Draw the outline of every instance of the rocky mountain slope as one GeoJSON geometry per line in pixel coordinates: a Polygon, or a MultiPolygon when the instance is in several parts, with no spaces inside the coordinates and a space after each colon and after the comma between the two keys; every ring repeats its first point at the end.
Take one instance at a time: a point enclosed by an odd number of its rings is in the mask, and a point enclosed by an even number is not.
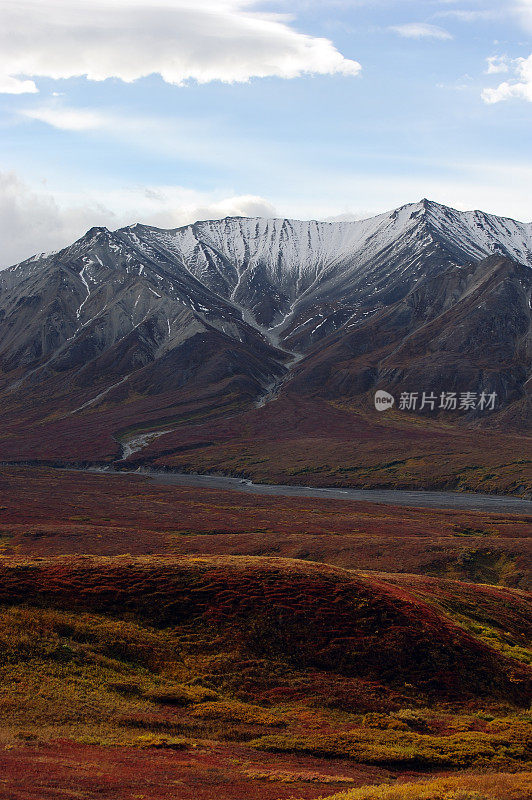
{"type": "MultiPolygon", "coordinates": [[[[528,423],[531,349],[530,304],[532,270],[532,225],[477,212],[463,213],[425,200],[367,220],[335,223],[235,218],[200,223],[169,231],[138,225],[114,231],[96,227],[74,244],[55,254],[38,256],[0,273],[0,392],[13,435],[43,422],[68,418],[74,427],[94,422],[94,414],[118,410],[130,427],[144,420],[173,418],[176,406],[224,414],[271,403],[280,393],[364,403],[376,388],[397,392],[472,392],[498,395],[490,423],[502,419],[521,429],[528,423]]],[[[467,407],[461,417],[473,419],[479,415],[467,407]]]]}

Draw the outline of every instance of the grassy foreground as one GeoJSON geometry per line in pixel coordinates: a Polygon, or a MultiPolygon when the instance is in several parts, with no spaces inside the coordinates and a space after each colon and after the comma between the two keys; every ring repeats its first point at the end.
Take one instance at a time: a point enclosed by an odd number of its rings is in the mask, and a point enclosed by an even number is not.
{"type": "Polygon", "coordinates": [[[7,468],[0,475],[0,800],[289,800],[315,800],[319,797],[455,800],[525,800],[530,797],[530,665],[532,661],[528,557],[531,520],[518,516],[400,508],[299,498],[262,498],[233,493],[160,486],[132,476],[115,478],[43,469],[7,468]]]}
{"type": "Polygon", "coordinates": [[[518,775],[507,774],[491,775],[472,775],[456,776],[405,784],[400,786],[368,787],[351,790],[330,796],[327,800],[524,800],[532,796],[532,773],[525,773],[518,775]]]}
{"type": "Polygon", "coordinates": [[[200,798],[276,800],[319,797],[447,800],[518,799],[529,797],[532,719],[527,710],[530,691],[527,647],[528,596],[521,591],[409,576],[374,576],[302,561],[246,557],[84,557],[41,559],[3,559],[0,563],[0,730],[1,798],[12,800],[55,797],[107,798],[200,798]],[[54,788],[27,795],[28,785],[39,782],[31,765],[42,759],[54,788]],[[97,769],[86,775],[83,763],[106,762],[106,790],[97,769]],[[135,792],[127,785],[131,776],[152,788],[135,792]],[[20,784],[20,764],[25,762],[25,786],[20,784]]]}

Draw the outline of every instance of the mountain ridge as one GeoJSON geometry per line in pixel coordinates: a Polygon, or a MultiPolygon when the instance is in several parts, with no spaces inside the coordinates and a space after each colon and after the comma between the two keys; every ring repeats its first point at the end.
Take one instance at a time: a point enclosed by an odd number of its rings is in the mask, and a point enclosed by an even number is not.
{"type": "Polygon", "coordinates": [[[128,429],[157,419],[163,432],[182,407],[211,414],[239,413],[274,402],[281,395],[346,402],[366,409],[373,391],[496,392],[501,402],[491,417],[468,412],[451,420],[496,424],[500,412],[518,428],[530,424],[532,225],[477,212],[460,212],[425,200],[367,220],[326,223],[243,217],[201,222],[171,230],[135,225],[113,231],[103,227],[91,228],[82,238],[52,256],[35,257],[0,273],[0,392],[12,430],[38,437],[66,419],[76,432],[93,426],[99,414],[117,431],[119,418],[127,411],[128,429]]]}
{"type": "MultiPolygon", "coordinates": [[[[405,204],[395,209],[365,218],[349,220],[306,220],[287,217],[250,217],[238,215],[231,215],[218,219],[199,220],[172,228],[163,228],[138,222],[114,230],[104,226],[93,226],[75,242],[81,241],[87,237],[99,232],[113,234],[140,229],[163,233],[177,233],[210,225],[235,221],[285,223],[335,228],[347,228],[396,215],[407,209],[423,211],[434,214],[435,209],[446,214],[453,213],[457,218],[489,221],[495,220],[501,223],[509,223],[519,227],[525,231],[527,236],[532,240],[532,222],[523,222],[511,217],[497,215],[477,209],[465,211],[460,211],[449,206],[424,198],[418,202],[405,204]]],[[[37,253],[15,264],[6,266],[0,272],[4,273],[41,260],[52,257],[70,248],[73,245],[68,245],[63,248],[46,253],[37,253]]]]}

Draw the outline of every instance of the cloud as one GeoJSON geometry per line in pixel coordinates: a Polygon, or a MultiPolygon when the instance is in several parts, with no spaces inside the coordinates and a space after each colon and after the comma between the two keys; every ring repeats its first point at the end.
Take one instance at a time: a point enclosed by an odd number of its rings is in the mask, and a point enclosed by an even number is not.
{"type": "Polygon", "coordinates": [[[357,211],[359,212],[344,211],[344,212],[327,216],[323,218],[325,222],[348,222],[361,220],[366,219],[372,216],[372,212],[366,211],[357,211]]]}
{"type": "Polygon", "coordinates": [[[0,93],[11,94],[20,94],[37,93],[38,90],[33,80],[22,80],[7,74],[0,66],[0,93]]]}
{"type": "Polygon", "coordinates": [[[482,99],[488,104],[495,104],[499,102],[511,99],[522,99],[532,102],[532,54],[527,58],[521,58],[515,59],[512,63],[516,79],[515,81],[506,81],[493,88],[487,88],[482,91],[482,99]]]}
{"type": "Polygon", "coordinates": [[[438,26],[426,23],[407,23],[402,25],[391,26],[390,29],[401,36],[407,38],[421,39],[422,38],[429,38],[443,40],[449,40],[453,38],[451,34],[446,30],[438,26]]]}
{"type": "Polygon", "coordinates": [[[44,125],[81,137],[88,136],[99,138],[102,148],[113,144],[131,148],[139,153],[155,153],[158,158],[167,156],[174,161],[178,159],[189,164],[193,162],[217,168],[221,165],[233,164],[233,170],[238,166],[242,171],[247,165],[256,171],[264,158],[277,159],[284,150],[273,142],[261,142],[261,160],[257,162],[257,144],[246,137],[238,127],[225,127],[216,113],[199,117],[167,117],[156,114],[134,114],[117,106],[112,111],[70,106],[59,96],[37,106],[19,109],[17,113],[19,118],[37,127],[44,125]]]}
{"type": "MultiPolygon", "coordinates": [[[[487,73],[492,74],[499,72],[513,72],[513,79],[502,82],[498,86],[486,88],[482,92],[482,98],[486,104],[496,104],[507,100],[518,99],[532,102],[532,53],[528,56],[511,60],[501,57],[489,58],[487,73]]],[[[522,24],[526,30],[532,31],[532,0],[516,0],[513,4],[513,10],[518,16],[522,24]]]]}
{"type": "Polygon", "coordinates": [[[503,12],[495,9],[489,10],[475,10],[449,9],[451,10],[440,11],[433,15],[436,17],[454,18],[462,22],[475,22],[485,20],[491,20],[499,18],[503,12]]]}
{"type": "Polygon", "coordinates": [[[454,81],[449,83],[441,82],[437,83],[436,86],[437,88],[450,91],[456,91],[460,92],[465,91],[470,91],[472,87],[473,82],[473,78],[469,74],[465,74],[454,81]]]}
{"type": "Polygon", "coordinates": [[[240,195],[216,197],[214,193],[200,193],[181,187],[139,187],[98,193],[98,197],[49,191],[43,186],[31,187],[14,172],[0,173],[0,268],[19,262],[37,253],[57,250],[73,242],[93,226],[100,225],[116,228],[139,221],[157,226],[173,228],[203,219],[216,219],[228,216],[276,216],[274,205],[263,198],[251,195],[240,195]]]}
{"type": "Polygon", "coordinates": [[[366,218],[423,197],[463,210],[474,208],[517,219],[530,220],[531,211],[529,186],[532,182],[532,162],[452,161],[438,160],[438,174],[431,174],[432,161],[423,159],[406,159],[407,170],[398,170],[379,175],[372,171],[366,174],[323,169],[303,170],[290,181],[292,191],[287,193],[286,186],[280,187],[279,196],[268,199],[253,195],[242,195],[229,191],[200,192],[178,186],[136,186],[112,189],[97,188],[80,194],[77,190],[51,189],[44,184],[30,186],[14,172],[0,173],[0,265],[7,266],[44,251],[56,250],[73,242],[94,225],[104,225],[112,229],[139,222],[166,228],[177,227],[197,220],[235,216],[289,217],[300,219],[344,220],[366,218]],[[314,191],[317,183],[321,186],[318,198],[314,191]]]}
{"type": "Polygon", "coordinates": [[[523,24],[528,30],[532,30],[532,0],[518,0],[515,4],[515,8],[517,12],[520,17],[523,24]]]}
{"type": "Polygon", "coordinates": [[[180,85],[192,80],[202,83],[213,81],[244,82],[252,78],[272,76],[292,78],[311,73],[357,75],[361,68],[359,62],[343,57],[330,40],[301,33],[291,27],[289,16],[252,10],[253,0],[159,0],[155,3],[143,0],[50,0],[3,0],[0,4],[0,91],[11,93],[36,92],[36,85],[30,78],[44,77],[58,80],[81,76],[97,82],[114,77],[128,83],[153,74],[159,74],[166,83],[180,85]]]}
{"type": "Polygon", "coordinates": [[[487,64],[486,74],[493,74],[504,73],[508,72],[510,68],[508,56],[502,56],[493,56],[486,58],[487,64]]]}
{"type": "Polygon", "coordinates": [[[43,122],[53,127],[64,130],[73,131],[93,130],[106,127],[106,118],[101,114],[97,112],[85,109],[76,109],[45,107],[25,109],[19,113],[28,118],[43,122]]]}
{"type": "Polygon", "coordinates": [[[53,196],[43,191],[35,190],[24,184],[14,172],[0,173],[0,264],[4,266],[17,262],[37,252],[52,250],[65,244],[86,227],[96,224],[105,216],[105,209],[96,206],[86,207],[75,205],[67,209],[61,209],[53,196]]]}
{"type": "MultiPolygon", "coordinates": [[[[496,104],[507,100],[516,99],[532,102],[532,53],[528,56],[510,60],[504,57],[488,58],[488,66],[487,73],[492,74],[506,72],[513,72],[513,79],[502,82],[496,87],[485,88],[482,92],[482,98],[486,104],[496,104]]],[[[513,10],[518,16],[523,26],[527,30],[532,31],[532,0],[514,0],[513,10]]]]}
{"type": "Polygon", "coordinates": [[[532,162],[481,160],[448,160],[440,157],[436,163],[431,160],[406,158],[401,167],[391,168],[385,175],[372,172],[364,175],[347,172],[341,175],[309,175],[307,182],[300,180],[298,196],[290,199],[290,204],[287,208],[287,198],[277,200],[278,208],[289,216],[306,219],[334,219],[341,211],[344,219],[366,217],[385,212],[424,197],[460,210],[479,209],[490,213],[530,222],[532,215],[529,186],[532,182],[532,162]],[[312,187],[319,181],[320,197],[312,196],[312,187]]]}

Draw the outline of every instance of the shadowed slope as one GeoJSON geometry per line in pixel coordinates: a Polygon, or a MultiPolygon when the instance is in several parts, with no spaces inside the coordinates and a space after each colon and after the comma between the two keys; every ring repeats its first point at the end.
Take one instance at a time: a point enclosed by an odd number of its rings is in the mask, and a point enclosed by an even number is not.
{"type": "Polygon", "coordinates": [[[244,557],[186,557],[178,559],[85,557],[73,560],[61,559],[30,562],[4,562],[0,567],[0,602],[12,604],[26,603],[140,618],[157,626],[191,628],[207,641],[213,637],[242,653],[288,663],[301,669],[314,669],[373,680],[388,686],[410,684],[427,693],[437,692],[440,697],[480,696],[503,697],[522,703],[526,702],[525,676],[520,667],[474,639],[420,599],[401,588],[357,576],[346,571],[322,565],[287,560],[244,557]]]}

